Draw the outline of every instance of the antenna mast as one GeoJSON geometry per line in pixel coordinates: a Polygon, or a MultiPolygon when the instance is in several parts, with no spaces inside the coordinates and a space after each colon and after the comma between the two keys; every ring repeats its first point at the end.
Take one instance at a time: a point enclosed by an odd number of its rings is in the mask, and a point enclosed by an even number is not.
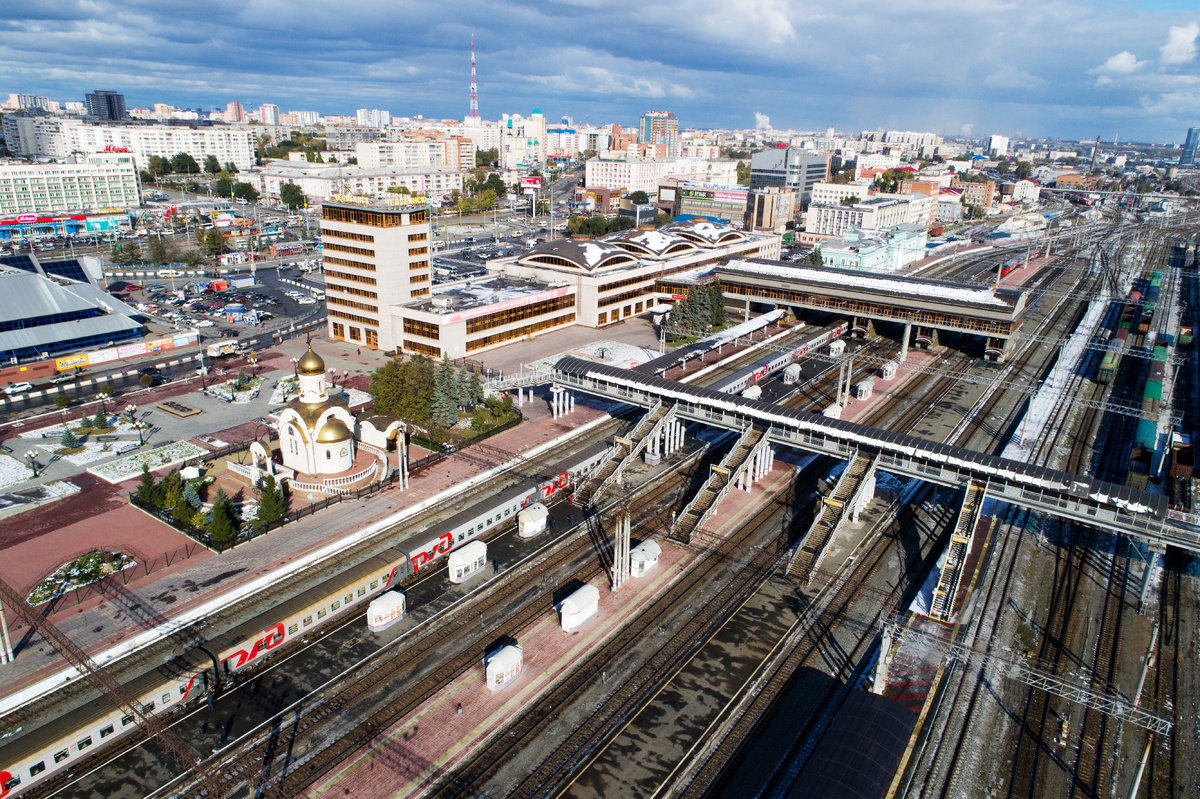
{"type": "Polygon", "coordinates": [[[472,33],[471,44],[471,63],[470,102],[469,117],[472,121],[478,120],[479,116],[477,96],[476,69],[476,64],[474,42],[474,38],[472,33]]]}

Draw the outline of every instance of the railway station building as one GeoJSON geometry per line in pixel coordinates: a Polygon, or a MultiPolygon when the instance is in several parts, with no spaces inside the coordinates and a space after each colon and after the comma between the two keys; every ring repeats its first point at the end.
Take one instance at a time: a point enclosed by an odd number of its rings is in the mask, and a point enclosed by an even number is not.
{"type": "Polygon", "coordinates": [[[472,357],[491,348],[577,324],[599,329],[648,312],[677,290],[666,278],[741,257],[779,258],[781,241],[778,235],[751,233],[708,221],[696,220],[671,223],[657,230],[628,230],[591,240],[565,239],[545,242],[520,255],[490,260],[486,277],[438,286],[429,294],[391,307],[391,339],[405,352],[452,358],[472,357]]]}

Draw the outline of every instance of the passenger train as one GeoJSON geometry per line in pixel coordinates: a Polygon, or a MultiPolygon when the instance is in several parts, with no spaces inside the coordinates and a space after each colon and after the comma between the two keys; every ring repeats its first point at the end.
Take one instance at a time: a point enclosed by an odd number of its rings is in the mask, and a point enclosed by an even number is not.
{"type": "MultiPolygon", "coordinates": [[[[431,563],[466,542],[516,522],[516,515],[524,506],[564,495],[569,486],[604,461],[608,454],[608,444],[600,443],[583,452],[574,464],[547,481],[531,487],[518,487],[502,494],[487,511],[450,520],[451,528],[413,545],[402,543],[357,565],[125,684],[126,693],[138,701],[148,714],[163,714],[220,692],[235,674],[261,664],[283,646],[350,612],[365,612],[372,599],[398,586],[407,577],[426,571],[431,563]]],[[[76,763],[135,727],[135,719],[101,697],[7,744],[0,744],[0,799],[9,799],[76,763]]]]}
{"type": "Polygon", "coordinates": [[[788,352],[780,354],[776,353],[766,356],[752,365],[738,372],[736,376],[714,389],[726,393],[740,393],[751,386],[782,370],[816,349],[845,335],[849,328],[849,323],[844,321],[806,338],[804,341],[788,352]]]}

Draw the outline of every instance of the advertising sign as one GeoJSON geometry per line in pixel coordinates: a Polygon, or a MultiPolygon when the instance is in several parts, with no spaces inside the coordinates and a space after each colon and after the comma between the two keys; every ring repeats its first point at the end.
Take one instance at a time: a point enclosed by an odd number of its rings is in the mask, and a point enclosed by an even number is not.
{"type": "Polygon", "coordinates": [[[89,362],[88,354],[84,353],[65,357],[57,358],[55,362],[57,371],[66,371],[78,366],[87,366],[89,362]]]}
{"type": "Polygon", "coordinates": [[[520,185],[522,189],[541,189],[542,181],[541,177],[527,177],[529,176],[520,178],[520,185]]]}
{"type": "Polygon", "coordinates": [[[145,354],[147,350],[145,342],[137,342],[131,344],[123,345],[117,348],[117,358],[122,359],[139,355],[145,354]]]}
{"type": "Polygon", "coordinates": [[[117,360],[118,356],[118,352],[116,348],[112,348],[104,350],[88,353],[88,361],[89,365],[95,365],[112,361],[117,360]]]}

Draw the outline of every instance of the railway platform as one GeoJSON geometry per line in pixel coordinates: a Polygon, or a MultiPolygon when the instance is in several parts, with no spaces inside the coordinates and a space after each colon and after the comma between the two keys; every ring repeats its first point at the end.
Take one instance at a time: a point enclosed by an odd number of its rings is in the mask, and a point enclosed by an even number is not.
{"type": "MultiPolygon", "coordinates": [[[[620,628],[622,623],[677,579],[755,509],[773,498],[793,477],[798,465],[780,459],[752,492],[735,492],[707,522],[703,534],[685,546],[658,535],[662,551],[657,568],[644,579],[627,581],[619,591],[611,592],[606,576],[592,581],[600,590],[599,612],[577,635],[563,633],[553,613],[546,614],[516,637],[525,652],[522,676],[508,688],[492,693],[484,683],[482,659],[477,667],[457,679],[421,707],[377,737],[335,771],[313,784],[306,793],[311,797],[351,795],[365,799],[420,796],[457,765],[472,749],[503,731],[511,715],[564,677],[574,664],[620,628]]],[[[596,690],[605,691],[603,673],[596,690]]],[[[612,686],[618,684],[615,670],[610,676],[612,686]]]]}

